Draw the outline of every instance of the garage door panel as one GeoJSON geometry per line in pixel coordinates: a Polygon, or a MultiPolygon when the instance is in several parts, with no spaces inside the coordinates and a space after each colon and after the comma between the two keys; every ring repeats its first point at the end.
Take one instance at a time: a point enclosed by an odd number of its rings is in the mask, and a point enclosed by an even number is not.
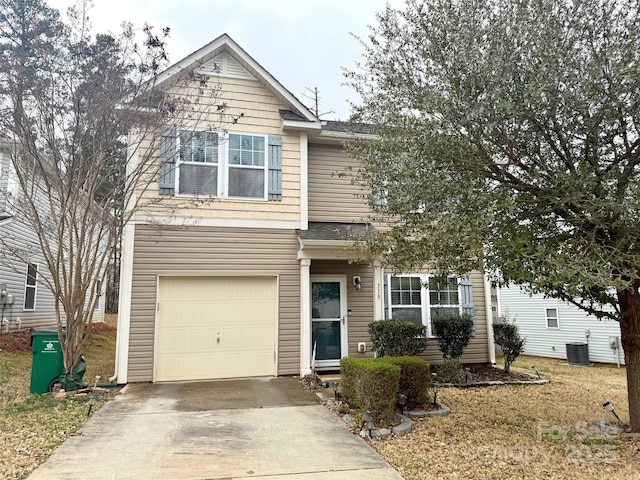
{"type": "Polygon", "coordinates": [[[275,338],[277,311],[277,285],[275,277],[226,278],[220,277],[188,277],[170,278],[160,279],[159,292],[159,306],[156,332],[155,381],[192,380],[268,375],[275,375],[275,338]]]}

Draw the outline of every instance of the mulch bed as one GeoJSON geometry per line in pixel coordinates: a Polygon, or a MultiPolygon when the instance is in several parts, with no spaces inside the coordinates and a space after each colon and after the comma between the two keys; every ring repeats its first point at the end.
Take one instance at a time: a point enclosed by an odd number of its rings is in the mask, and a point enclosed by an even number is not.
{"type": "MultiPolygon", "coordinates": [[[[23,353],[32,351],[30,343],[31,339],[31,333],[35,330],[30,328],[20,331],[0,334],[0,350],[9,353],[23,353]]],[[[115,330],[117,327],[104,323],[95,323],[91,326],[93,335],[115,330]]]]}
{"type": "MultiPolygon", "coordinates": [[[[508,373],[502,369],[486,366],[476,366],[472,367],[469,367],[469,374],[467,383],[464,380],[461,382],[471,384],[475,383],[494,382],[498,381],[503,382],[517,382],[537,380],[537,377],[528,374],[511,371],[508,373]]],[[[437,374],[438,366],[432,366],[432,370],[437,374]]],[[[436,383],[440,383],[442,381],[436,376],[434,379],[436,383]]]]}

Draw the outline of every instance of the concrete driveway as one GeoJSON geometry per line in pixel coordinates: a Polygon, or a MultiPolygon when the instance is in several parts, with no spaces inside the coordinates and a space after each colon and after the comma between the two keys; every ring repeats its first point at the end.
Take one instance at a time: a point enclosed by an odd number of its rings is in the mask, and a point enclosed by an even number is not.
{"type": "Polygon", "coordinates": [[[402,480],[401,476],[359,437],[349,432],[341,422],[317,402],[315,395],[303,388],[296,378],[266,378],[191,383],[155,384],[135,384],[127,386],[120,395],[106,405],[91,418],[80,435],[71,437],[54,452],[52,456],[29,477],[33,480],[112,479],[233,479],[360,480],[402,480]]]}

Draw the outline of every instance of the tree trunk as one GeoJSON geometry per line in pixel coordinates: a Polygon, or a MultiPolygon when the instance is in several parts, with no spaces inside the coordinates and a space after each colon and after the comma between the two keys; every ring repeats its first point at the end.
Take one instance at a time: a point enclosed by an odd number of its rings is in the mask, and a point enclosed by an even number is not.
{"type": "Polygon", "coordinates": [[[636,281],[631,289],[619,290],[618,295],[621,313],[620,325],[621,329],[621,342],[624,349],[627,377],[629,411],[630,423],[632,431],[636,432],[640,432],[640,294],[637,289],[640,287],[640,281],[636,281]]]}

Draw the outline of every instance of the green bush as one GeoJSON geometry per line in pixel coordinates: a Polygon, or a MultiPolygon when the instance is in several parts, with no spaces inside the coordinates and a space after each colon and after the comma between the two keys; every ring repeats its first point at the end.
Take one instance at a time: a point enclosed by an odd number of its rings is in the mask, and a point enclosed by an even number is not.
{"type": "Polygon", "coordinates": [[[341,371],[343,400],[357,408],[370,411],[374,417],[376,425],[385,426],[394,420],[396,398],[400,384],[401,370],[399,366],[378,358],[356,358],[346,357],[341,360],[340,367],[341,371]]]}
{"type": "Polygon", "coordinates": [[[432,319],[434,332],[438,337],[439,346],[444,358],[451,358],[456,359],[460,358],[471,339],[473,331],[473,317],[468,314],[459,315],[436,317],[432,319]]]}
{"type": "Polygon", "coordinates": [[[504,355],[504,372],[510,372],[510,366],[521,353],[523,352],[526,339],[520,336],[516,325],[508,319],[505,319],[503,323],[493,323],[493,334],[495,343],[500,346],[500,348],[504,355]]]}
{"type": "Polygon", "coordinates": [[[376,321],[369,324],[369,331],[373,344],[373,350],[377,357],[402,356],[416,356],[422,353],[426,348],[426,327],[406,320],[391,319],[387,320],[376,321]]]}
{"type": "Polygon", "coordinates": [[[456,358],[446,358],[443,363],[439,366],[437,371],[438,375],[438,381],[446,383],[461,383],[465,377],[460,360],[456,358]]]}
{"type": "Polygon", "coordinates": [[[399,392],[407,396],[407,403],[406,408],[410,409],[424,404],[429,401],[429,392],[431,381],[431,377],[430,366],[428,362],[421,358],[413,356],[405,356],[403,357],[384,357],[379,359],[400,367],[400,373],[399,392]]]}

